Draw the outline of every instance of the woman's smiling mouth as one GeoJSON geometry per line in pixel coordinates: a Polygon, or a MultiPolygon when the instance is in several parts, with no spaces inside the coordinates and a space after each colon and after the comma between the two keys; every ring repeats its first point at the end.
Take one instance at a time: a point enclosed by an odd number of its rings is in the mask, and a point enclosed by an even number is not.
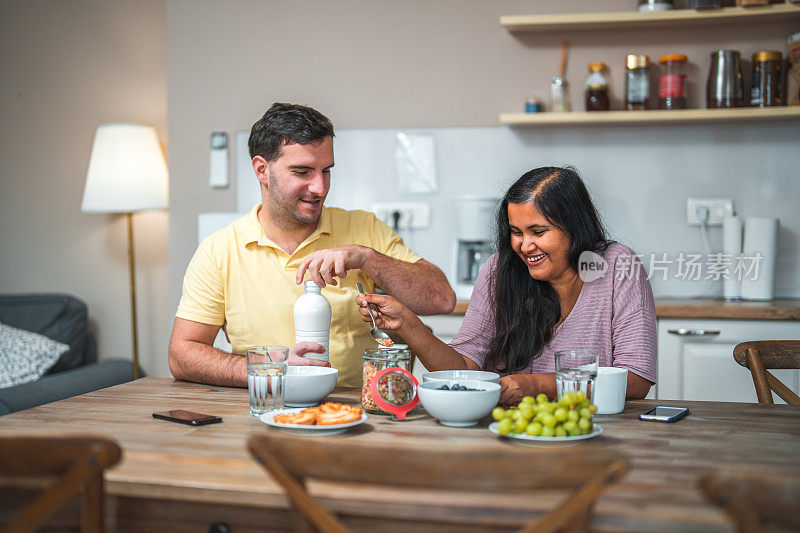
{"type": "Polygon", "coordinates": [[[540,264],[547,256],[546,252],[541,254],[531,255],[525,255],[525,260],[528,266],[534,266],[540,264]]]}

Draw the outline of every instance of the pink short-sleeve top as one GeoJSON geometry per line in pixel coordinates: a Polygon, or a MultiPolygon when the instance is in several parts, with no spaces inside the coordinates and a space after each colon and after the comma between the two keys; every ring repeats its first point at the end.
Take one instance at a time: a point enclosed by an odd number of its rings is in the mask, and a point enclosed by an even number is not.
{"type": "MultiPolygon", "coordinates": [[[[624,245],[612,243],[600,254],[609,266],[599,279],[584,282],[575,305],[567,317],[555,330],[549,342],[531,362],[517,373],[537,373],[554,372],[554,353],[559,350],[588,349],[599,352],[599,366],[612,366],[624,368],[655,384],[657,354],[655,304],[650,284],[642,264],[633,252],[624,245]]],[[[498,258],[496,253],[486,263],[478,276],[462,327],[450,345],[460,353],[483,368],[489,345],[494,333],[494,314],[492,308],[491,283],[496,274],[498,258]]]]}

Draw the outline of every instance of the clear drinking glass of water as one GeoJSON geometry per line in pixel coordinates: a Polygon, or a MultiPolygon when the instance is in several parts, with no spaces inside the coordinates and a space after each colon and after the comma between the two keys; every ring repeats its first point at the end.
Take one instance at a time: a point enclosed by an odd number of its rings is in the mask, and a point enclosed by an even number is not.
{"type": "Polygon", "coordinates": [[[555,352],[555,364],[557,393],[559,397],[567,392],[583,392],[588,399],[593,402],[594,385],[598,370],[598,352],[591,350],[565,350],[555,352]]]}
{"type": "Polygon", "coordinates": [[[246,348],[246,356],[250,415],[257,417],[266,412],[284,408],[284,382],[289,354],[289,348],[284,346],[255,346],[246,348]]]}

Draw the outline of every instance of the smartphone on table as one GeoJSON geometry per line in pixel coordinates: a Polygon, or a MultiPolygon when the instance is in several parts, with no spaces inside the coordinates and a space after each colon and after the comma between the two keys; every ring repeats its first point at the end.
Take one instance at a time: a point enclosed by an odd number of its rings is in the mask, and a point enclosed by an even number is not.
{"type": "Polygon", "coordinates": [[[684,407],[656,406],[639,415],[639,420],[656,421],[668,423],[674,422],[685,416],[690,412],[688,408],[684,407]]]}
{"type": "Polygon", "coordinates": [[[218,416],[210,415],[184,410],[171,410],[165,412],[153,413],[152,417],[159,419],[195,426],[205,425],[222,422],[222,418],[218,416]]]}

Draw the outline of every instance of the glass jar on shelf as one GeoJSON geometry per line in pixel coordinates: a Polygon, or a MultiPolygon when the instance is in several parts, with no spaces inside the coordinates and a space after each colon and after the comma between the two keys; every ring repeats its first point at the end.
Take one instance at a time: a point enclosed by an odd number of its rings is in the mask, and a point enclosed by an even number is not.
{"type": "Polygon", "coordinates": [[[659,62],[662,66],[662,72],[659,78],[659,109],[686,109],[687,105],[686,90],[686,78],[685,69],[687,60],[687,56],[683,54],[671,54],[660,57],[659,62]]]}
{"type": "Polygon", "coordinates": [[[783,105],[783,66],[782,53],[778,51],[759,51],[752,55],[751,87],[750,94],[750,105],[754,107],[767,107],[783,105]]]}
{"type": "Polygon", "coordinates": [[[393,348],[383,347],[375,349],[366,349],[363,354],[363,363],[361,404],[363,409],[367,412],[374,414],[389,414],[382,410],[375,402],[372,397],[369,387],[370,382],[378,372],[386,368],[395,367],[411,372],[413,359],[412,354],[407,348],[402,345],[395,345],[393,348]]]}
{"type": "Polygon", "coordinates": [[[605,63],[599,62],[589,64],[589,71],[590,73],[585,82],[585,105],[586,111],[608,111],[610,108],[610,103],[608,91],[608,83],[605,74],[607,67],[605,63]]]}
{"type": "Polygon", "coordinates": [[[649,72],[650,60],[647,55],[643,55],[629,54],[626,59],[626,83],[625,110],[646,110],[649,104],[650,86],[649,72]]]}

